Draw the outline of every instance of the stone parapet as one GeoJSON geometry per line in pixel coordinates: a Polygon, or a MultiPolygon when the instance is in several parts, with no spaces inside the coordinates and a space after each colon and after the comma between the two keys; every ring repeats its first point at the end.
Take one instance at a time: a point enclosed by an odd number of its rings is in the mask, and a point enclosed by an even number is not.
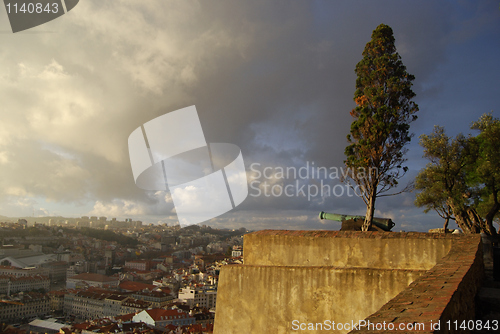
{"type": "Polygon", "coordinates": [[[327,266],[355,268],[402,269],[426,270],[431,268],[449,252],[453,241],[460,237],[459,235],[437,234],[410,232],[366,232],[334,231],[299,231],[277,230],[264,230],[245,235],[244,240],[244,264],[255,265],[292,266],[327,266]]]}
{"type": "Polygon", "coordinates": [[[236,333],[325,333],[329,332],[346,333],[377,332],[377,328],[344,327],[340,331],[334,324],[357,324],[361,322],[376,324],[424,324],[420,331],[432,333],[431,324],[440,323],[442,333],[447,321],[474,320],[474,298],[482,278],[483,269],[481,240],[479,235],[458,235],[425,233],[307,231],[262,230],[244,236],[244,265],[223,267],[220,276],[215,327],[215,334],[236,333]]]}

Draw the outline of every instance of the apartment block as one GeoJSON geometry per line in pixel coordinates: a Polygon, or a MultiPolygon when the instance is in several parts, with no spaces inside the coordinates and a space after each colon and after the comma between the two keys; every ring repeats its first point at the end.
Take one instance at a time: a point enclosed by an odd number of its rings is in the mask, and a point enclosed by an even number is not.
{"type": "Polygon", "coordinates": [[[209,309],[215,308],[216,304],[217,294],[217,290],[214,288],[209,289],[201,288],[195,288],[187,287],[179,289],[178,299],[185,301],[191,308],[196,306],[203,307],[209,309]]]}
{"type": "Polygon", "coordinates": [[[0,321],[4,322],[18,320],[26,318],[27,319],[33,318],[49,314],[50,310],[50,300],[47,294],[32,292],[20,292],[5,299],[0,302],[0,321]]]}
{"type": "Polygon", "coordinates": [[[92,288],[84,290],[78,290],[68,291],[64,296],[64,313],[68,315],[74,315],[86,319],[95,319],[105,317],[113,317],[130,313],[138,312],[151,307],[151,303],[134,299],[129,296],[112,291],[92,288]]]}
{"type": "Polygon", "coordinates": [[[125,264],[125,268],[133,269],[137,270],[144,271],[150,270],[151,266],[151,261],[143,260],[133,260],[131,261],[126,261],[125,264]]]}
{"type": "Polygon", "coordinates": [[[0,294],[5,294],[9,295],[13,293],[24,291],[28,291],[42,289],[46,291],[49,290],[50,285],[50,281],[48,276],[37,275],[31,276],[21,276],[17,277],[13,275],[0,275],[0,294]]]}

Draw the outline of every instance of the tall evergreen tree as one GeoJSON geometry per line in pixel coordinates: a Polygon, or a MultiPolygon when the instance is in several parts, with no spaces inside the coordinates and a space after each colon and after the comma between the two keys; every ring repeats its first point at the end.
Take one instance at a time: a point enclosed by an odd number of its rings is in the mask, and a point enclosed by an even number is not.
{"type": "Polygon", "coordinates": [[[401,165],[407,160],[403,156],[406,152],[404,146],[410,141],[412,136],[409,132],[409,123],[418,118],[415,114],[418,110],[418,105],[411,100],[415,95],[411,88],[414,76],[407,72],[396,49],[392,29],[385,24],[381,24],[373,31],[371,41],[367,43],[363,52],[363,58],[356,66],[355,72],[357,76],[354,98],[356,106],[350,113],[354,120],[351,125],[350,133],[347,137],[349,144],[345,150],[346,159],[345,163],[348,171],[348,178],[356,183],[367,207],[366,217],[361,230],[366,231],[371,228],[375,207],[376,197],[387,196],[381,194],[398,185],[398,181],[406,172],[408,168],[401,165]]]}

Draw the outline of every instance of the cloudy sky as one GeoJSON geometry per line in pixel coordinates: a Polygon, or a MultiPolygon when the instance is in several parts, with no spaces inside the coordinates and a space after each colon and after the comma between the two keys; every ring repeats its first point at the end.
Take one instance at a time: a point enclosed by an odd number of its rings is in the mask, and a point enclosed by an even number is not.
{"type": "MultiPolygon", "coordinates": [[[[410,170],[401,183],[409,182],[426,163],[418,143],[418,136],[432,131],[434,125],[443,125],[449,134],[469,133],[470,123],[488,111],[499,117],[500,93],[500,10],[498,1],[267,1],[223,1],[215,0],[183,1],[82,0],[71,12],[55,20],[23,32],[13,33],[4,7],[0,8],[0,214],[11,217],[57,215],[69,217],[88,215],[139,219],[149,223],[165,222],[171,224],[178,221],[169,191],[144,191],[134,184],[128,150],[127,137],[140,125],[163,114],[195,104],[207,142],[233,143],[241,148],[250,187],[247,199],[235,209],[208,222],[211,226],[237,228],[339,229],[340,223],[320,221],[317,216],[320,211],[363,214],[366,209],[362,200],[349,194],[334,177],[320,178],[278,177],[279,168],[324,167],[334,170],[343,166],[346,138],[352,119],[349,113],[354,106],[355,66],[375,27],[383,22],[393,28],[397,48],[408,71],[415,75],[414,89],[420,112],[410,129],[415,135],[407,154],[410,170]],[[336,195],[313,194],[323,182],[336,190],[336,195]],[[263,191],[266,184],[276,190],[267,197],[263,191]],[[278,192],[290,184],[288,196],[278,192]],[[267,166],[268,177],[260,175],[267,166]]],[[[397,224],[394,229],[423,231],[443,225],[440,217],[413,206],[414,193],[378,199],[376,216],[392,218],[397,224]]]]}

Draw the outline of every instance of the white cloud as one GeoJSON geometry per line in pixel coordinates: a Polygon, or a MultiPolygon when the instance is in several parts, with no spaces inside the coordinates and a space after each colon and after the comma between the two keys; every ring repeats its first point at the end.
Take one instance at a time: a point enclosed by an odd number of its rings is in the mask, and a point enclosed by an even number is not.
{"type": "Polygon", "coordinates": [[[100,201],[96,201],[93,210],[88,215],[105,216],[107,215],[115,217],[138,216],[143,215],[147,212],[146,208],[142,205],[131,201],[121,200],[116,200],[111,203],[104,203],[100,201]]]}

